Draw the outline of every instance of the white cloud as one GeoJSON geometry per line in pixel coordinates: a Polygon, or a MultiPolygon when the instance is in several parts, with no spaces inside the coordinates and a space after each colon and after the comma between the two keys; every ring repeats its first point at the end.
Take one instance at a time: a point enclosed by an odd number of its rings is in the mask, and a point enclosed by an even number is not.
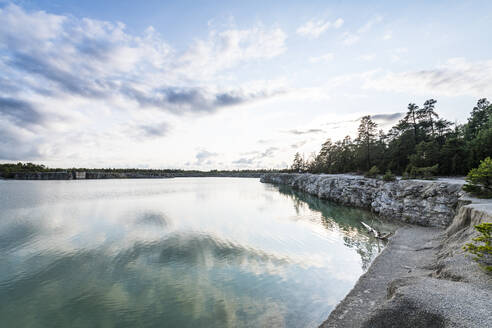
{"type": "Polygon", "coordinates": [[[393,63],[401,61],[404,54],[405,54],[409,51],[408,50],[407,48],[395,48],[397,49],[393,49],[390,53],[390,59],[393,63]]]}
{"type": "Polygon", "coordinates": [[[336,29],[340,28],[343,25],[344,21],[342,18],[339,18],[333,22],[322,20],[311,20],[300,26],[296,31],[298,35],[315,39],[332,27],[336,29]]]}
{"type": "Polygon", "coordinates": [[[356,43],[360,40],[360,36],[356,34],[348,33],[348,32],[343,35],[343,44],[348,46],[352,45],[356,43]]]}
{"type": "MultiPolygon", "coordinates": [[[[442,96],[469,96],[474,98],[489,97],[492,93],[492,60],[476,61],[470,61],[463,58],[452,58],[434,68],[399,72],[377,69],[359,73],[341,75],[330,78],[326,83],[310,88],[305,88],[298,94],[329,94],[335,92],[338,96],[340,90],[348,87],[361,86],[363,90],[376,90],[387,92],[418,94],[435,97],[442,96]]],[[[401,48],[399,52],[405,52],[405,48],[401,48]]],[[[355,95],[352,89],[351,98],[355,95]]]]}
{"type": "Polygon", "coordinates": [[[202,149],[195,155],[196,161],[196,165],[200,165],[204,163],[205,161],[210,162],[212,157],[213,158],[214,158],[218,156],[219,154],[214,152],[210,152],[204,149],[202,149]]]}
{"type": "Polygon", "coordinates": [[[241,167],[245,168],[246,167],[250,168],[254,167],[258,168],[264,166],[263,160],[270,158],[273,158],[275,154],[280,150],[276,147],[270,147],[262,151],[258,150],[242,153],[244,157],[240,157],[239,159],[232,161],[232,164],[241,167]]]}
{"type": "Polygon", "coordinates": [[[388,40],[392,39],[393,33],[392,35],[392,31],[386,31],[383,36],[383,40],[387,41],[388,40]]]}
{"type": "Polygon", "coordinates": [[[311,63],[315,63],[324,62],[324,63],[332,61],[334,58],[334,54],[332,53],[326,53],[326,54],[319,56],[310,57],[309,60],[311,63]]]}
{"type": "Polygon", "coordinates": [[[124,143],[129,146],[144,143],[143,138],[151,140],[167,137],[172,129],[173,117],[198,113],[211,113],[219,109],[271,97],[283,91],[275,88],[280,84],[255,81],[248,83],[228,83],[227,87],[217,84],[225,71],[246,63],[275,58],[286,50],[286,35],[281,29],[258,26],[248,29],[229,29],[211,32],[205,40],[197,40],[184,52],[175,51],[152,26],[139,35],[129,33],[123,23],[56,15],[40,11],[29,12],[16,5],[8,5],[0,9],[0,89],[8,92],[0,97],[0,126],[4,126],[1,148],[10,150],[0,152],[0,159],[55,158],[75,158],[78,153],[90,153],[94,157],[88,159],[96,163],[124,143]],[[127,133],[133,129],[136,133],[127,133]]]}
{"type": "Polygon", "coordinates": [[[216,73],[234,66],[246,61],[265,59],[270,59],[277,56],[285,52],[286,48],[285,42],[287,37],[285,33],[279,28],[269,30],[257,27],[252,29],[242,30],[235,30],[233,29],[220,32],[214,31],[210,32],[208,40],[197,40],[193,46],[181,57],[178,60],[178,67],[177,71],[188,76],[207,78],[213,77],[216,73]]]}
{"type": "Polygon", "coordinates": [[[377,56],[373,53],[367,53],[369,54],[364,54],[359,56],[358,59],[362,61],[373,61],[376,57],[377,56]]]}
{"type": "Polygon", "coordinates": [[[464,95],[476,97],[485,97],[492,94],[492,60],[471,62],[461,58],[455,58],[449,60],[444,64],[437,67],[438,68],[416,71],[410,71],[398,73],[390,72],[369,77],[364,84],[364,88],[375,89],[384,91],[407,92],[438,96],[440,95],[449,96],[459,96],[464,95]]]}
{"type": "Polygon", "coordinates": [[[361,27],[359,28],[357,32],[360,34],[365,33],[372,29],[373,26],[381,22],[382,22],[383,18],[380,16],[376,16],[368,21],[368,22],[361,27]]]}
{"type": "Polygon", "coordinates": [[[342,18],[338,18],[333,24],[334,27],[338,29],[339,28],[343,25],[344,21],[342,18]]]}
{"type": "Polygon", "coordinates": [[[27,13],[19,7],[14,5],[9,5],[0,10],[0,19],[4,28],[0,28],[0,38],[1,42],[10,46],[15,46],[19,47],[28,46],[42,46],[43,42],[59,35],[62,31],[63,24],[67,17],[49,14],[43,11],[39,11],[31,14],[27,13]],[[31,44],[26,44],[27,40],[31,44]]]}
{"type": "Polygon", "coordinates": [[[381,16],[376,16],[367,22],[362,26],[355,32],[345,32],[342,36],[342,43],[347,46],[349,46],[353,45],[358,42],[361,38],[362,34],[364,34],[370,31],[373,27],[375,25],[379,23],[383,20],[381,16]]]}

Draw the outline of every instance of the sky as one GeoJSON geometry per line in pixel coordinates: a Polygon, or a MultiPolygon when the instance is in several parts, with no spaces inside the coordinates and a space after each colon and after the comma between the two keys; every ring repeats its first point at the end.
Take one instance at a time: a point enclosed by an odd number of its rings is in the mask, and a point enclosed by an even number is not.
{"type": "Polygon", "coordinates": [[[286,168],[297,151],[309,157],[328,138],[338,140],[347,135],[355,137],[359,118],[370,114],[382,130],[387,130],[401,118],[409,103],[423,104],[426,99],[437,99],[437,113],[451,121],[463,124],[479,98],[492,98],[492,44],[490,34],[492,23],[492,1],[270,1],[75,1],[71,0],[9,1],[0,0],[0,162],[32,161],[54,167],[117,167],[201,169],[237,169],[286,168]]]}

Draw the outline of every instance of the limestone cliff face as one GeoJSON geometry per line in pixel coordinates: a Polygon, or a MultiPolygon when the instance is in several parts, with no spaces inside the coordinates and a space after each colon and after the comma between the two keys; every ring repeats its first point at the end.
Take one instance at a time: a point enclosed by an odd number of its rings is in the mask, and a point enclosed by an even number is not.
{"type": "Polygon", "coordinates": [[[261,177],[261,182],[268,183],[287,185],[328,200],[351,206],[366,208],[382,216],[400,220],[404,222],[425,226],[438,227],[445,227],[449,226],[456,212],[461,193],[461,184],[436,181],[408,180],[399,180],[391,182],[385,182],[381,180],[366,178],[360,176],[342,175],[287,174],[266,174],[261,177]]]}
{"type": "MultiPolygon", "coordinates": [[[[438,256],[438,276],[459,281],[474,281],[480,278],[487,281],[492,288],[492,277],[484,278],[479,272],[478,266],[473,263],[470,263],[470,259],[465,256],[466,252],[462,249],[464,245],[472,242],[472,240],[480,235],[474,227],[482,223],[488,222],[492,222],[492,199],[480,199],[463,197],[461,200],[463,204],[460,204],[459,208],[450,226],[446,229],[440,250],[438,256]]],[[[485,265],[492,266],[492,256],[489,254],[485,254],[480,262],[485,265]]]]}

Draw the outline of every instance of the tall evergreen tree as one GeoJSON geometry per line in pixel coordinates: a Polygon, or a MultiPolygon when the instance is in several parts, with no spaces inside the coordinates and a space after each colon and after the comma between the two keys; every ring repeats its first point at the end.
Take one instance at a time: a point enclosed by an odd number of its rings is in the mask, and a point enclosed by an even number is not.
{"type": "Polygon", "coordinates": [[[301,172],[304,168],[304,161],[300,153],[298,151],[295,155],[293,163],[291,167],[292,170],[296,172],[301,172]]]}
{"type": "Polygon", "coordinates": [[[478,133],[488,122],[489,118],[492,114],[492,106],[490,102],[486,98],[478,99],[477,105],[473,109],[467,123],[465,131],[465,137],[467,141],[468,141],[476,137],[478,133]]]}
{"type": "Polygon", "coordinates": [[[437,101],[433,99],[430,99],[425,101],[424,105],[425,106],[417,111],[417,116],[420,121],[420,122],[424,129],[430,129],[431,135],[433,138],[435,135],[434,126],[435,122],[434,118],[436,121],[439,117],[437,113],[435,111],[435,105],[437,101]]]}
{"type": "Polygon", "coordinates": [[[376,140],[377,124],[373,122],[370,115],[368,115],[361,118],[361,121],[358,129],[358,133],[357,142],[359,146],[359,150],[361,155],[365,162],[365,167],[367,171],[372,166],[372,162],[371,153],[373,147],[376,140]]]}
{"type": "Polygon", "coordinates": [[[418,113],[419,107],[414,103],[410,103],[408,106],[408,110],[402,122],[400,128],[405,130],[405,126],[411,126],[413,130],[414,143],[415,145],[417,144],[418,132],[418,113]]]}

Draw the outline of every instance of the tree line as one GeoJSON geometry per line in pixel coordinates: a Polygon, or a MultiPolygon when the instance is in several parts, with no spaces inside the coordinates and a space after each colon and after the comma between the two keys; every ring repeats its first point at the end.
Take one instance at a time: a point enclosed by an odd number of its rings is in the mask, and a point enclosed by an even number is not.
{"type": "Polygon", "coordinates": [[[27,173],[52,172],[81,171],[91,173],[106,173],[110,174],[115,173],[125,173],[136,174],[146,176],[172,175],[177,176],[210,176],[233,175],[256,175],[266,173],[273,173],[280,172],[280,170],[270,169],[254,169],[232,170],[212,170],[208,171],[175,169],[152,169],[130,168],[51,168],[41,164],[17,162],[19,163],[8,163],[0,164],[0,177],[7,178],[13,178],[16,173],[27,173]]]}
{"type": "Polygon", "coordinates": [[[378,171],[385,172],[390,171],[394,173],[410,177],[427,176],[435,174],[448,176],[465,175],[473,168],[477,167],[483,159],[492,155],[492,104],[484,97],[478,101],[465,124],[456,124],[440,117],[436,111],[436,100],[432,99],[426,100],[421,107],[413,103],[408,104],[406,115],[386,133],[378,129],[378,125],[372,120],[370,114],[361,118],[357,136],[354,140],[349,136],[334,142],[329,138],[323,143],[319,152],[312,154],[307,160],[297,152],[290,170],[298,172],[327,173],[367,172],[372,169],[378,171]]]}

